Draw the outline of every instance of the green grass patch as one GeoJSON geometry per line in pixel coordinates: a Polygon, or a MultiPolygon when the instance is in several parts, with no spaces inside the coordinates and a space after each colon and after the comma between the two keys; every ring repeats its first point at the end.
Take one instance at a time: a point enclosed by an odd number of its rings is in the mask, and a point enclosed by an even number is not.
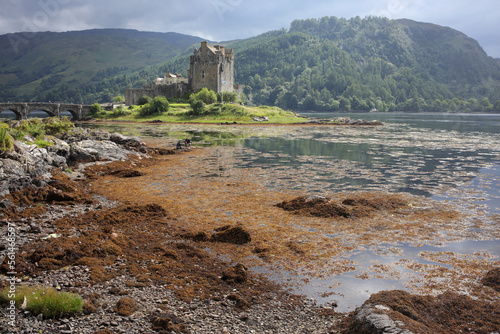
{"type": "Polygon", "coordinates": [[[17,309],[21,308],[26,297],[26,310],[27,310],[36,315],[43,314],[44,318],[58,318],[72,316],[78,313],[82,310],[83,302],[82,298],[75,294],[67,292],[60,292],[53,288],[21,285],[16,287],[15,293],[9,292],[8,288],[3,289],[0,293],[0,304],[5,305],[14,299],[17,309]]]}
{"type": "Polygon", "coordinates": [[[9,128],[5,123],[1,123],[3,124],[0,124],[0,150],[5,151],[6,151],[10,150],[13,146],[13,138],[9,133],[9,128]]]}
{"type": "Polygon", "coordinates": [[[38,138],[33,142],[40,148],[46,148],[52,146],[53,144],[52,142],[48,141],[43,138],[38,138]]]}
{"type": "Polygon", "coordinates": [[[204,123],[211,124],[236,122],[242,124],[264,123],[285,124],[304,123],[305,118],[292,112],[283,110],[278,107],[271,107],[267,106],[253,107],[243,106],[236,104],[227,104],[215,103],[207,106],[206,110],[202,114],[194,116],[190,105],[186,103],[171,103],[168,111],[163,113],[146,116],[139,116],[140,106],[132,106],[127,108],[130,114],[120,117],[115,120],[137,122],[144,122],[156,120],[160,120],[169,123],[204,123]],[[270,121],[262,122],[253,121],[253,118],[267,116],[270,121]]]}

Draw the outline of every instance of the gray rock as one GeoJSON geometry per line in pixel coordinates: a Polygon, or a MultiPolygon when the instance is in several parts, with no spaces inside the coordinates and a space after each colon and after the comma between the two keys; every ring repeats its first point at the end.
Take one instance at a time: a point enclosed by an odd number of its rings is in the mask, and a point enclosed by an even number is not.
{"type": "Polygon", "coordinates": [[[88,140],[84,140],[76,143],[73,143],[70,145],[71,149],[70,157],[70,161],[87,162],[105,160],[113,161],[118,160],[123,160],[127,159],[127,156],[132,153],[128,150],[121,147],[115,143],[111,141],[106,140],[100,141],[88,140]]]}
{"type": "Polygon", "coordinates": [[[367,303],[357,309],[355,319],[357,327],[361,333],[396,334],[413,334],[411,331],[399,328],[397,323],[391,319],[386,312],[391,310],[387,307],[379,305],[375,306],[369,303],[367,303]]]}
{"type": "Polygon", "coordinates": [[[70,162],[91,162],[99,160],[99,155],[98,151],[84,144],[82,147],[82,142],[74,142],[70,144],[70,153],[69,158],[70,162]]]}

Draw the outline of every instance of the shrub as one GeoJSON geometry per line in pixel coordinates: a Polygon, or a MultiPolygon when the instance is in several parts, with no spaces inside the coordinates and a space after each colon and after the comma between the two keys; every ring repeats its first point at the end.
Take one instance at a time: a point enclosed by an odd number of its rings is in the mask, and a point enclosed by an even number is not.
{"type": "Polygon", "coordinates": [[[111,117],[116,117],[125,116],[131,113],[130,112],[130,111],[125,110],[122,106],[118,106],[116,109],[115,108],[111,114],[111,117]]]}
{"type": "Polygon", "coordinates": [[[234,92],[221,92],[217,93],[217,101],[220,102],[226,102],[231,103],[236,102],[238,97],[236,93],[234,92]]]}
{"type": "Polygon", "coordinates": [[[102,111],[102,108],[100,104],[98,103],[94,103],[93,105],[92,103],[91,110],[91,114],[97,114],[102,111]]]}
{"type": "Polygon", "coordinates": [[[126,102],[125,101],[125,97],[123,96],[116,96],[115,98],[114,96],[113,102],[118,103],[126,102]]]}
{"type": "Polygon", "coordinates": [[[203,101],[206,104],[211,104],[217,102],[217,96],[215,92],[206,88],[202,88],[198,93],[194,93],[190,95],[190,100],[192,99],[199,100],[203,101]]]}
{"type": "Polygon", "coordinates": [[[206,104],[201,100],[191,99],[189,100],[192,110],[190,113],[192,115],[198,116],[202,114],[206,111],[206,104]]]}
{"type": "Polygon", "coordinates": [[[32,119],[30,120],[26,120],[22,121],[20,125],[20,129],[24,132],[32,136],[33,137],[37,138],[37,137],[45,135],[45,124],[39,119],[32,119]]]}
{"type": "MultiPolygon", "coordinates": [[[[25,296],[26,298],[26,309],[36,315],[41,314],[46,318],[59,318],[67,316],[71,316],[81,311],[82,309],[83,302],[82,298],[75,294],[66,292],[59,292],[53,288],[41,287],[32,287],[23,285],[25,286],[17,286],[15,291],[14,298],[17,307],[20,308],[23,303],[25,296]]],[[[5,288],[0,293],[0,304],[6,304],[10,303],[11,297],[9,292],[9,288],[5,288]]]]}
{"type": "Polygon", "coordinates": [[[140,105],[144,105],[150,102],[151,102],[152,98],[148,96],[144,95],[139,98],[138,103],[140,105]]]}
{"type": "Polygon", "coordinates": [[[151,115],[160,114],[168,111],[169,107],[169,105],[168,100],[164,97],[155,97],[153,100],[146,104],[142,107],[139,113],[140,116],[147,116],[151,115]]]}
{"type": "Polygon", "coordinates": [[[43,120],[43,123],[45,127],[45,132],[50,135],[53,135],[61,132],[65,132],[73,128],[75,126],[74,125],[68,117],[63,117],[59,119],[55,117],[51,117],[43,120]]]}

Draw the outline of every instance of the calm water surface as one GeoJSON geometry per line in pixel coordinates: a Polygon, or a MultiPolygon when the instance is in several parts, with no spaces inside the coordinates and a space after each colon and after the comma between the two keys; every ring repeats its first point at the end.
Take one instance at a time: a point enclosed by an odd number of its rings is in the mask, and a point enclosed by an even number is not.
{"type": "MultiPolygon", "coordinates": [[[[244,168],[259,176],[265,185],[272,188],[296,191],[300,193],[323,194],[354,190],[376,190],[392,192],[407,192],[451,204],[466,212],[472,213],[487,224],[491,230],[470,230],[466,239],[447,242],[440,239],[418,247],[408,244],[380,245],[399,249],[397,253],[388,255],[373,248],[349,254],[349,258],[358,262],[356,271],[332,278],[328,281],[314,279],[296,290],[324,302],[339,301],[339,311],[348,311],[361,304],[371,293],[388,289],[403,289],[405,281],[401,279],[359,279],[354,276],[365,271],[374,262],[396,266],[400,259],[410,259],[419,263],[437,263],[423,259],[418,254],[423,251],[447,251],[463,254],[471,254],[480,250],[486,252],[495,261],[500,260],[500,241],[491,236],[499,229],[498,218],[500,211],[500,115],[487,115],[412,113],[316,113],[306,115],[321,118],[330,118],[338,116],[382,121],[386,125],[378,127],[333,127],[311,126],[289,127],[261,127],[190,125],[132,125],[128,124],[88,125],[83,126],[103,127],[113,131],[153,138],[167,137],[180,139],[189,136],[195,145],[216,146],[227,174],[233,169],[244,168]],[[321,297],[322,291],[333,282],[338,285],[335,296],[321,297]]],[[[256,271],[266,272],[267,268],[255,268],[256,271]]],[[[287,280],[286,273],[281,273],[281,279],[287,280]]]]}

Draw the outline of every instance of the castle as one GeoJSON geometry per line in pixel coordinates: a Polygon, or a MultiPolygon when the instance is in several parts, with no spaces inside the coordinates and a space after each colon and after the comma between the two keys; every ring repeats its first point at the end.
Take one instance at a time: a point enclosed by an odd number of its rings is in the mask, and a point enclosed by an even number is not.
{"type": "Polygon", "coordinates": [[[181,74],[165,73],[163,78],[158,78],[154,80],[152,84],[146,84],[141,88],[127,88],[125,91],[125,101],[126,105],[137,105],[141,96],[148,96],[152,98],[159,96],[170,98],[173,97],[181,97],[185,94],[205,87],[216,92],[226,92],[239,91],[240,87],[234,84],[234,54],[233,49],[227,49],[219,45],[212,47],[208,45],[208,42],[203,41],[200,48],[194,50],[194,54],[190,56],[190,66],[188,70],[188,78],[184,78],[181,74]]]}

